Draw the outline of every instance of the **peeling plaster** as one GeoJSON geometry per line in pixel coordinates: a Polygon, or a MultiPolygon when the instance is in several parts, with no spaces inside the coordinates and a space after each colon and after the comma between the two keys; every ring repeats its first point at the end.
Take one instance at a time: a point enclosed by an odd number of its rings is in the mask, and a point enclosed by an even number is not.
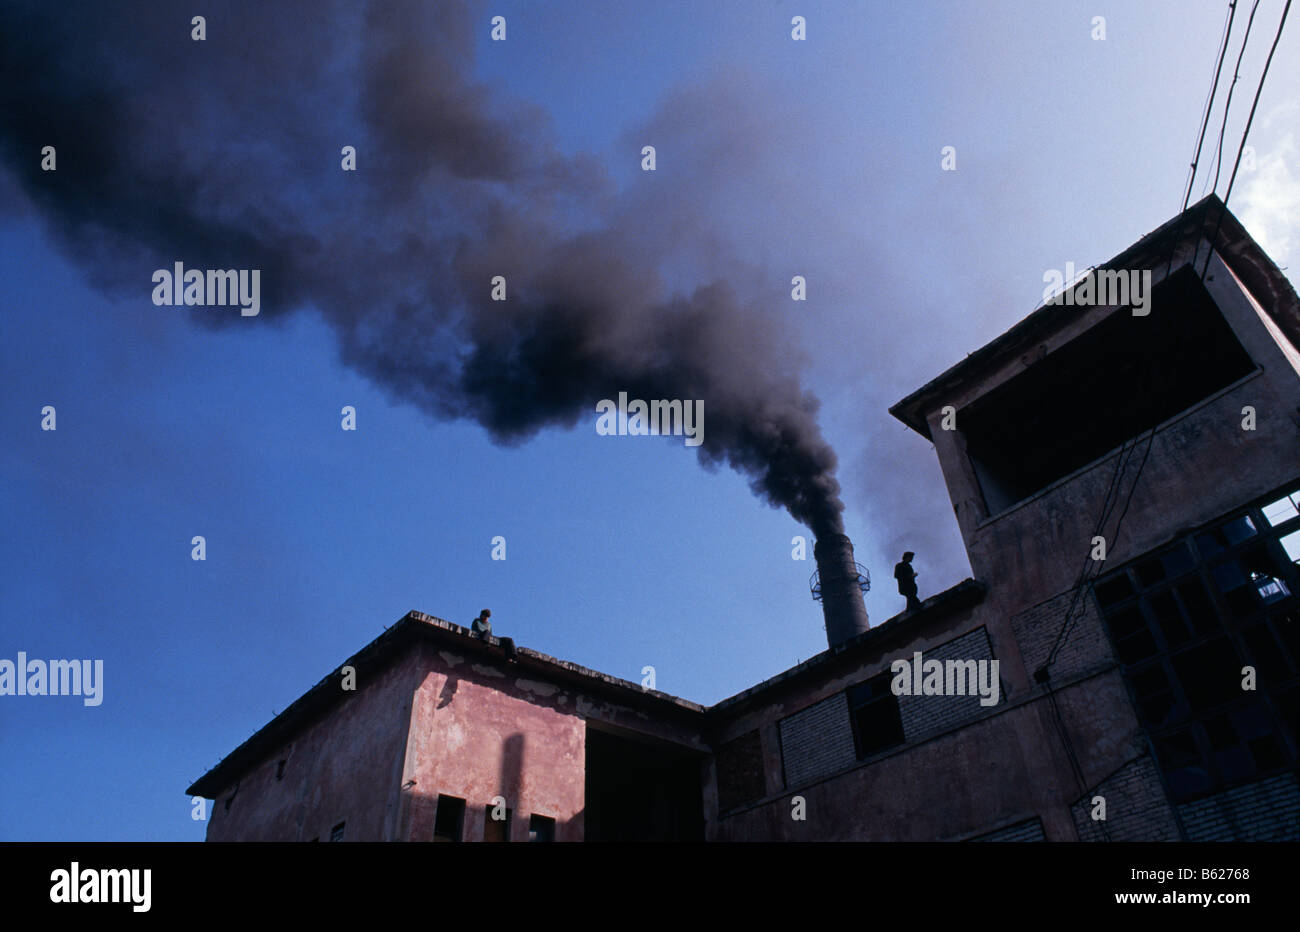
{"type": "Polygon", "coordinates": [[[538,696],[548,697],[552,696],[559,692],[559,688],[553,685],[536,681],[520,678],[516,680],[516,686],[521,690],[537,694],[538,696]]]}

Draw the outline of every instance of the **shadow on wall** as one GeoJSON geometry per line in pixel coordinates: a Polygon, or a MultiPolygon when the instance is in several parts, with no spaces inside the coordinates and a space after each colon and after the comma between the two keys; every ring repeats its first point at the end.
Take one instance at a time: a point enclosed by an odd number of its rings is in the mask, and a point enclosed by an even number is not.
{"type": "Polygon", "coordinates": [[[454,697],[458,687],[459,679],[454,677],[448,677],[445,681],[439,696],[439,701],[435,709],[443,709],[451,703],[454,697]]]}
{"type": "MultiPolygon", "coordinates": [[[[403,825],[398,834],[399,839],[421,842],[438,841],[581,841],[584,835],[585,809],[562,821],[552,815],[519,810],[518,802],[523,798],[526,737],[523,733],[513,733],[501,742],[498,776],[495,784],[484,780],[478,793],[459,787],[439,794],[436,788],[422,788],[414,785],[401,787],[403,825]],[[492,820],[493,798],[503,797],[508,815],[504,825],[492,820]],[[452,793],[466,793],[464,797],[452,793]]],[[[454,680],[449,680],[441,695],[448,699],[455,691],[454,680]]],[[[464,785],[474,785],[473,776],[467,774],[463,776],[464,785]]]]}
{"type": "Polygon", "coordinates": [[[522,733],[515,733],[506,738],[502,744],[498,791],[506,801],[509,808],[514,809],[513,802],[522,798],[522,779],[525,737],[522,733]]]}

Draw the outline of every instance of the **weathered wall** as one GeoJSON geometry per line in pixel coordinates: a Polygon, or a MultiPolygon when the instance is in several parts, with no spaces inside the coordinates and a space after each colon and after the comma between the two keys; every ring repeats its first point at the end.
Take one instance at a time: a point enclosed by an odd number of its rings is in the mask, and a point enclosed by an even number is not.
{"type": "MultiPolygon", "coordinates": [[[[1003,826],[1032,821],[1048,840],[1076,840],[1080,834],[1075,811],[1080,800],[1100,792],[1107,796],[1109,819],[1127,839],[1161,840],[1168,838],[1175,822],[1153,768],[1124,769],[1145,752],[1144,739],[1133,716],[1118,671],[1111,669],[1056,684],[1055,701],[1082,769],[1082,782],[1075,776],[1057,729],[1056,714],[1043,688],[1005,698],[999,705],[975,712],[968,707],[943,728],[932,725],[905,743],[859,762],[844,756],[815,774],[807,761],[794,769],[784,760],[786,783],[771,787],[774,769],[779,774],[781,755],[765,764],[770,791],[763,799],[728,814],[710,813],[709,837],[714,840],[847,840],[880,841],[964,840],[1003,826]],[[804,797],[806,822],[793,819],[793,797],[804,797]]],[[[849,734],[846,706],[842,715],[818,715],[830,746],[839,746],[849,734]]],[[[780,723],[780,713],[801,700],[794,695],[760,713],[780,723]]],[[[841,704],[838,692],[807,706],[822,711],[841,704]]],[[[804,744],[785,747],[786,754],[806,754],[804,744]]],[[[855,679],[867,679],[881,668],[863,668],[855,679]]],[[[931,706],[948,698],[957,706],[957,697],[926,697],[931,706]]]]}
{"type": "Polygon", "coordinates": [[[710,838],[717,840],[922,841],[957,838],[1033,814],[1041,805],[1042,787],[1053,785],[1052,760],[1022,753],[1022,743],[1047,749],[1047,744],[1030,709],[1023,707],[994,715],[931,740],[908,745],[830,777],[802,785],[792,785],[780,795],[710,823],[710,838]],[[806,821],[793,819],[792,796],[803,796],[806,821]]]}
{"type": "MultiPolygon", "coordinates": [[[[732,712],[724,706],[718,713],[719,744],[756,732],[761,738],[764,797],[727,814],[707,807],[707,837],[717,840],[920,840],[957,839],[1027,819],[1039,818],[1049,839],[1076,838],[1068,807],[1078,795],[1066,758],[1038,697],[1024,685],[1024,672],[1008,677],[1007,662],[1019,666],[1018,652],[1001,647],[987,624],[989,613],[983,605],[899,624],[898,634],[849,662],[833,658],[817,677],[774,687],[732,712]],[[972,697],[899,697],[905,743],[858,762],[855,755],[844,690],[888,670],[895,659],[911,660],[916,650],[929,659],[998,659],[1003,688],[998,705],[984,708],[972,697]],[[806,822],[792,819],[792,796],[805,798],[806,822]]],[[[1067,688],[1087,694],[1081,705],[1099,701],[1108,715],[1123,697],[1085,680],[1067,688]]],[[[1131,748],[1110,749],[1088,746],[1104,766],[1131,748]]]]}
{"type": "Polygon", "coordinates": [[[442,794],[465,799],[464,839],[482,840],[487,806],[500,794],[511,811],[510,840],[527,841],[529,815],[536,813],[556,819],[556,840],[581,840],[583,836],[585,726],[574,698],[553,686],[510,675],[493,666],[455,652],[425,644],[420,649],[422,676],[414,700],[406,764],[402,779],[404,793],[401,837],[408,841],[432,840],[437,796],[442,794]]]}
{"type": "MultiPolygon", "coordinates": [[[[1205,287],[1259,371],[1183,413],[1157,429],[1118,540],[1108,541],[1107,562],[1118,566],[1174,537],[1180,529],[1203,524],[1294,479],[1300,467],[1300,378],[1235,277],[1217,257],[1211,261],[1205,287]],[[1242,430],[1242,408],[1248,404],[1256,409],[1257,430],[1242,430]]],[[[991,598],[1011,614],[1071,587],[1080,572],[1119,455],[1116,451],[994,517],[987,514],[959,431],[941,430],[941,405],[926,415],[976,578],[993,582],[991,598]]],[[[1040,353],[1006,362],[985,379],[972,381],[942,403],[963,407],[1024,370],[1066,339],[1105,315],[1109,309],[1095,308],[1081,321],[1045,342],[1040,353]]],[[[1131,464],[1119,496],[1127,501],[1137,463],[1131,464]]]]}
{"type": "MultiPolygon", "coordinates": [[[[926,414],[976,577],[990,584],[988,599],[971,612],[945,620],[921,619],[888,645],[888,656],[864,656],[855,670],[832,669],[815,685],[770,690],[764,705],[739,714],[722,729],[723,741],[754,733],[761,739],[764,798],[729,815],[710,810],[710,838],[920,839],[1038,835],[1050,840],[1101,837],[1159,840],[1177,838],[1179,829],[1088,591],[1073,606],[1071,592],[1087,555],[1118,454],[1085,467],[999,515],[989,517],[960,432],[941,430],[941,405],[965,406],[1074,338],[1109,312],[1097,307],[1048,336],[1037,350],[1004,361],[986,377],[952,385],[952,393],[926,414]],[[970,710],[976,724],[953,732],[961,717],[946,697],[901,703],[907,743],[864,762],[855,762],[843,689],[888,669],[888,661],[921,650],[939,658],[946,650],[974,659],[988,654],[964,642],[983,626],[1009,695],[995,711],[970,710]],[[1108,823],[1103,831],[1089,816],[1094,795],[1106,796],[1108,823]],[[1033,677],[1058,643],[1049,688],[1033,677]],[[791,796],[806,798],[808,822],[791,819],[791,796]],[[1064,729],[1082,774],[1065,754],[1064,729]]],[[[1295,479],[1300,459],[1300,385],[1288,347],[1217,255],[1211,262],[1206,286],[1258,371],[1170,420],[1157,431],[1118,540],[1108,540],[1107,563],[1117,566],[1295,479]],[[1245,404],[1256,409],[1257,431],[1240,428],[1245,404]]],[[[1214,837],[1237,811],[1243,824],[1256,825],[1262,803],[1284,796],[1290,808],[1293,784],[1253,788],[1181,813],[1199,837],[1214,837]]],[[[1127,501],[1136,467],[1130,466],[1119,500],[1127,501]]]]}
{"type": "Polygon", "coordinates": [[[394,838],[398,795],[411,699],[421,672],[415,657],[408,656],[387,667],[370,682],[360,677],[355,691],[340,691],[341,701],[326,714],[299,733],[291,743],[272,754],[213,802],[207,835],[208,841],[329,841],[332,826],[345,822],[344,841],[376,841],[394,838]],[[282,779],[275,777],[281,759],[285,761],[282,779]]]}
{"type": "Polygon", "coordinates": [[[1131,761],[1082,796],[1071,809],[1080,840],[1121,842],[1134,841],[1178,841],[1180,837],[1178,825],[1164,793],[1155,762],[1150,756],[1142,756],[1131,761]],[[1098,796],[1105,802],[1105,820],[1093,819],[1098,796]]]}
{"type": "Polygon", "coordinates": [[[1029,842],[1041,842],[1046,840],[1041,820],[1037,817],[1033,817],[967,840],[971,842],[1014,842],[1018,843],[1029,842]]]}
{"type": "Polygon", "coordinates": [[[1107,797],[1109,823],[1126,839],[1164,840],[1177,835],[1176,821],[1154,766],[1133,766],[1149,752],[1090,595],[1074,605],[1069,632],[1052,668],[1051,691],[1033,678],[1062,631],[1071,599],[1061,592],[1008,616],[1007,603],[1034,595],[1016,579],[1008,579],[999,595],[971,608],[898,620],[896,633],[851,661],[832,658],[816,677],[774,686],[729,714],[725,702],[720,709],[719,744],[757,735],[763,754],[744,756],[747,786],[764,786],[762,795],[728,811],[709,808],[708,834],[714,839],[964,840],[987,834],[990,839],[1039,833],[1048,840],[1076,840],[1080,835],[1079,804],[1099,793],[1107,797]],[[984,707],[972,696],[898,697],[905,743],[857,761],[845,689],[889,670],[894,659],[911,659],[917,650],[927,659],[998,660],[1002,693],[997,706],[984,707]],[[792,819],[794,795],[805,799],[807,822],[792,819]],[[1082,773],[1076,774],[1061,735],[1062,724],[1082,773]]]}
{"type": "Polygon", "coordinates": [[[443,794],[466,800],[464,840],[482,840],[489,803],[501,795],[511,811],[510,840],[527,841],[529,816],[535,813],[556,819],[556,841],[583,840],[586,722],[590,720],[704,750],[699,733],[665,721],[659,717],[536,679],[536,675],[509,664],[493,664],[455,650],[424,643],[418,653],[423,675],[414,699],[406,764],[401,780],[404,790],[401,838],[427,841],[433,835],[437,795],[443,794]]]}
{"type": "MultiPolygon", "coordinates": [[[[483,840],[488,805],[499,795],[511,811],[510,840],[527,841],[531,814],[553,818],[556,840],[581,840],[584,836],[586,737],[589,724],[630,740],[707,755],[702,708],[670,698],[649,696],[633,685],[523,650],[518,663],[505,661],[498,647],[484,645],[456,626],[414,613],[401,623],[409,626],[408,636],[377,672],[358,672],[356,691],[339,691],[335,702],[219,793],[209,822],[208,841],[329,841],[333,825],[344,822],[344,840],[430,840],[434,833],[437,797],[441,794],[465,800],[462,840],[483,840]]],[[[331,698],[330,686],[324,683],[313,692],[331,698]]]]}

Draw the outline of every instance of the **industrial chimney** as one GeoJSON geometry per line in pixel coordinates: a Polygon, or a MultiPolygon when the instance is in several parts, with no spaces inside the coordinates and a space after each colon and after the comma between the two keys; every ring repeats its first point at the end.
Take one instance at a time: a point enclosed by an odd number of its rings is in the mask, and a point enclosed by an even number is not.
{"type": "Polygon", "coordinates": [[[855,563],[851,540],[844,534],[833,534],[817,539],[814,550],[817,569],[810,582],[814,599],[821,601],[825,620],[828,643],[832,649],[869,629],[869,621],[862,594],[870,588],[869,576],[865,568],[855,563]]]}

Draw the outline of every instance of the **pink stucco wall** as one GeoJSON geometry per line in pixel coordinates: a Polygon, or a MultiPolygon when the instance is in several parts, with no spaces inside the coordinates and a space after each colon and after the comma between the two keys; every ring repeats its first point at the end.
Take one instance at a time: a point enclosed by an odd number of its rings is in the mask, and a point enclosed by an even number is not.
{"type": "Polygon", "coordinates": [[[437,797],[441,794],[466,800],[464,840],[483,840],[488,807],[496,796],[504,797],[511,814],[510,840],[527,841],[529,818],[533,813],[556,819],[556,841],[578,841],[584,838],[586,721],[590,720],[704,750],[700,733],[665,722],[663,718],[540,680],[535,673],[510,664],[494,664],[468,653],[426,642],[418,653],[424,672],[414,700],[403,785],[402,839],[420,841],[432,838],[437,797]]]}
{"type": "Polygon", "coordinates": [[[341,701],[239,780],[237,785],[226,787],[212,805],[207,834],[208,841],[329,841],[332,826],[344,821],[346,841],[374,841],[394,838],[411,696],[419,680],[420,666],[417,657],[407,654],[369,679],[359,675],[354,692],[340,691],[341,701]],[[276,779],[279,760],[285,760],[283,778],[276,779]],[[224,802],[233,796],[228,810],[224,802]]]}
{"type": "Polygon", "coordinates": [[[426,644],[419,653],[425,669],[414,699],[405,770],[401,782],[404,787],[402,838],[417,841],[432,839],[436,802],[439,794],[465,799],[464,840],[483,839],[486,808],[499,795],[511,811],[510,840],[527,841],[529,815],[536,813],[556,819],[556,840],[581,840],[583,836],[585,729],[574,698],[551,685],[516,676],[476,658],[426,644]]]}
{"type": "Polygon", "coordinates": [[[698,721],[694,726],[623,703],[542,678],[545,674],[483,655],[475,642],[435,634],[433,639],[416,638],[379,672],[360,677],[356,693],[341,693],[339,702],[220,794],[209,822],[208,841],[329,839],[331,826],[345,821],[345,841],[432,840],[439,794],[465,799],[463,840],[483,840],[487,807],[500,795],[511,812],[510,839],[527,841],[530,814],[554,818],[556,841],[584,839],[586,723],[706,752],[698,721]],[[279,760],[286,760],[283,779],[275,778],[279,760]]]}

